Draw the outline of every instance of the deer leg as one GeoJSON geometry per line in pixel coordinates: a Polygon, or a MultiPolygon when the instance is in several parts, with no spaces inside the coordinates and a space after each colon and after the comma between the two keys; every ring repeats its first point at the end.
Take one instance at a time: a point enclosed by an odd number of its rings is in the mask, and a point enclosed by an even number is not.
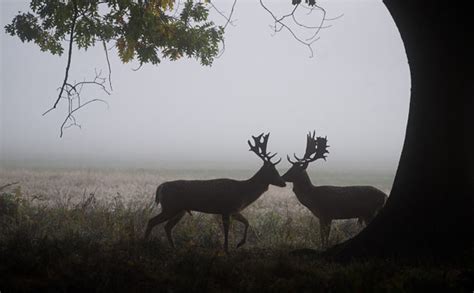
{"type": "Polygon", "coordinates": [[[322,248],[324,249],[328,247],[328,241],[330,232],[331,220],[332,219],[326,219],[320,218],[320,232],[321,236],[322,248]]]}
{"type": "Polygon", "coordinates": [[[184,215],[185,215],[186,211],[182,211],[180,212],[169,220],[166,224],[164,228],[165,228],[166,234],[169,242],[172,248],[175,248],[174,242],[172,236],[172,230],[175,225],[181,220],[184,215]]]}
{"type": "Polygon", "coordinates": [[[171,218],[169,213],[162,213],[154,217],[149,220],[147,225],[145,235],[145,239],[148,239],[152,229],[157,225],[166,221],[171,218]]]}
{"type": "Polygon", "coordinates": [[[245,226],[243,239],[238,243],[237,248],[238,248],[246,243],[248,227],[249,227],[249,223],[248,221],[242,214],[238,213],[237,214],[233,214],[232,217],[236,220],[244,224],[244,226],[245,226]]]}
{"type": "Polygon", "coordinates": [[[332,220],[330,219],[329,219],[326,225],[327,229],[326,227],[326,248],[329,247],[329,239],[331,227],[332,220]]]}
{"type": "Polygon", "coordinates": [[[324,250],[325,246],[325,228],[324,223],[322,219],[319,219],[320,233],[321,242],[321,246],[324,250]]]}
{"type": "Polygon", "coordinates": [[[227,214],[223,214],[222,217],[223,224],[224,230],[224,238],[225,236],[224,243],[224,249],[226,254],[228,254],[228,235],[230,223],[230,216],[227,214]]]}

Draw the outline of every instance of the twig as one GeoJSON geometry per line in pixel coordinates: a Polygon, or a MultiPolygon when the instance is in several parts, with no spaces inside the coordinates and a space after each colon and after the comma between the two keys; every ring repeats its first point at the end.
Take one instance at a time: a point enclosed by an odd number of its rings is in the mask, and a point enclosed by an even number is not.
{"type": "Polygon", "coordinates": [[[212,2],[213,1],[209,1],[209,5],[214,9],[216,10],[218,14],[219,14],[224,18],[226,19],[226,22],[223,28],[225,30],[228,24],[235,26],[233,19],[232,21],[232,16],[234,12],[235,6],[237,2],[237,0],[234,0],[231,9],[231,11],[228,16],[215,6],[212,2]]]}
{"type": "Polygon", "coordinates": [[[111,79],[111,74],[112,74],[110,62],[108,54],[108,50],[106,46],[106,42],[104,40],[102,41],[105,54],[108,67],[108,71],[109,75],[108,74],[109,85],[112,92],[113,90],[111,79]]]}
{"type": "MultiPolygon", "coordinates": [[[[223,27],[222,27],[224,31],[229,24],[233,26],[235,26],[234,21],[236,20],[232,20],[232,18],[235,8],[237,1],[238,0],[234,0],[232,5],[231,10],[228,16],[219,9],[210,1],[209,3],[211,6],[213,8],[224,18],[226,19],[226,22],[223,27]]],[[[226,40],[222,39],[222,48],[216,58],[220,58],[224,53],[226,48],[225,41],[226,40]]]]}
{"type": "MultiPolygon", "coordinates": [[[[60,137],[64,136],[63,135],[63,131],[65,128],[65,124],[66,124],[68,120],[72,119],[74,113],[85,106],[94,102],[101,102],[109,106],[107,102],[105,100],[99,99],[93,99],[89,101],[88,101],[85,103],[72,110],[65,119],[60,128],[60,137]]],[[[79,127],[80,127],[80,125],[76,125],[79,127]]],[[[66,127],[67,128],[71,126],[66,127]]]]}
{"type": "Polygon", "coordinates": [[[296,35],[293,30],[282,21],[288,17],[291,17],[299,6],[299,4],[296,4],[295,7],[292,12],[279,18],[277,18],[271,10],[266,7],[262,0],[259,0],[262,7],[271,15],[275,22],[273,26],[273,28],[275,33],[280,32],[284,27],[293,37],[293,38],[302,44],[306,46],[307,46],[310,51],[310,58],[311,58],[315,55],[311,46],[314,41],[317,41],[315,40],[311,41],[313,42],[308,42],[303,40],[296,35]],[[277,28],[277,24],[281,25],[279,26],[281,27],[277,28]]]}
{"type": "MultiPolygon", "coordinates": [[[[237,2],[237,0],[234,0],[231,10],[230,14],[229,15],[227,23],[224,26],[224,30],[226,29],[227,25],[231,22],[231,18],[234,12],[235,6],[237,2]]],[[[231,25],[234,25],[232,22],[231,25]]]]}
{"type": "Polygon", "coordinates": [[[322,29],[331,27],[331,25],[324,25],[325,20],[334,20],[343,16],[341,15],[332,19],[326,19],[326,11],[320,6],[316,4],[312,5],[314,7],[307,7],[303,5],[300,5],[300,2],[294,2],[296,3],[294,7],[291,12],[280,17],[276,17],[274,13],[267,7],[264,5],[263,0],[259,0],[261,5],[272,17],[275,23],[271,27],[274,34],[278,33],[284,29],[288,31],[292,36],[296,40],[300,43],[308,47],[310,51],[310,57],[313,57],[314,55],[312,44],[320,39],[317,37],[322,29]],[[317,9],[323,12],[323,15],[320,24],[316,26],[311,26],[304,24],[297,19],[295,12],[297,11],[298,7],[302,7],[310,11],[306,14],[309,15],[313,10],[317,9]],[[307,29],[314,30],[314,34],[310,37],[304,40],[296,34],[293,30],[284,20],[291,18],[296,25],[303,28],[307,29]]]}
{"type": "Polygon", "coordinates": [[[314,33],[312,37],[308,38],[307,41],[308,41],[316,37],[320,31],[323,26],[325,19],[326,15],[326,11],[325,9],[321,7],[316,4],[314,4],[314,6],[323,12],[323,16],[321,20],[321,22],[319,28],[317,28],[315,33],[314,33]]]}
{"type": "Polygon", "coordinates": [[[76,112],[85,106],[93,102],[100,102],[105,103],[108,107],[108,103],[104,100],[100,99],[93,99],[86,102],[82,104],[81,92],[84,85],[95,85],[102,89],[106,94],[110,95],[110,93],[105,86],[107,78],[101,76],[102,72],[96,69],[94,79],[90,81],[85,80],[80,82],[70,83],[66,83],[64,89],[66,96],[60,96],[68,101],[68,111],[66,116],[63,122],[60,127],[60,137],[62,137],[64,133],[64,130],[74,126],[81,128],[81,125],[77,121],[75,115],[76,112]],[[66,123],[71,122],[68,124],[66,123]]]}
{"type": "Polygon", "coordinates": [[[136,71],[140,70],[143,65],[143,64],[141,61],[139,65],[137,68],[132,68],[132,71],[136,71]]]}

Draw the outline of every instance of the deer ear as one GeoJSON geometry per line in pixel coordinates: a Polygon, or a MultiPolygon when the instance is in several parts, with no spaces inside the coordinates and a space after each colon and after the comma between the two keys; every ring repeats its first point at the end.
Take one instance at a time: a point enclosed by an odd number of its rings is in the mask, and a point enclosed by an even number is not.
{"type": "Polygon", "coordinates": [[[302,167],[302,169],[306,170],[307,166],[308,168],[309,163],[307,162],[306,162],[301,165],[302,167]]]}

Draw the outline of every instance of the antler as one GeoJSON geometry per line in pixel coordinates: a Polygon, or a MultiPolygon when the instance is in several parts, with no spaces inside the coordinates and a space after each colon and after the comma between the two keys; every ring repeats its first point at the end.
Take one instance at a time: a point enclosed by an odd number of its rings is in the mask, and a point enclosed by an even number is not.
{"type": "Polygon", "coordinates": [[[270,133],[265,134],[263,133],[258,136],[257,137],[253,136],[252,137],[254,141],[254,145],[251,144],[250,140],[248,140],[248,143],[250,147],[250,151],[252,151],[264,161],[271,163],[274,165],[278,164],[281,160],[281,159],[274,163],[271,162],[271,159],[278,153],[271,154],[269,151],[267,154],[267,146],[268,140],[270,133]]]}
{"type": "Polygon", "coordinates": [[[315,130],[312,134],[311,132],[307,135],[307,139],[306,150],[304,155],[301,159],[294,155],[296,162],[291,161],[289,156],[287,154],[287,158],[290,163],[294,164],[298,163],[305,164],[309,163],[321,158],[326,160],[326,154],[330,152],[326,149],[330,146],[327,145],[327,137],[315,137],[315,130]]]}

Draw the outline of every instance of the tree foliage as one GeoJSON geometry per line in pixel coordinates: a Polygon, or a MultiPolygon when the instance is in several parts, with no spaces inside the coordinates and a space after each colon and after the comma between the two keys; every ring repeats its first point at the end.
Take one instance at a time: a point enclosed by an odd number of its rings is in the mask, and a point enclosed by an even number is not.
{"type": "Polygon", "coordinates": [[[223,28],[208,20],[209,10],[206,3],[188,0],[178,9],[174,0],[112,0],[108,1],[94,0],[81,1],[77,0],[31,0],[30,5],[31,11],[17,14],[9,25],[5,27],[7,33],[13,36],[18,36],[22,42],[33,42],[39,46],[42,51],[46,51],[59,56],[64,53],[63,41],[71,41],[76,44],[79,49],[86,49],[95,45],[97,41],[112,42],[116,45],[121,60],[126,63],[136,59],[142,64],[146,63],[157,64],[164,58],[175,60],[185,56],[197,58],[202,65],[211,65],[215,57],[219,52],[219,44],[223,39],[223,28]],[[72,34],[72,40],[68,39],[72,34]]]}
{"type": "MultiPolygon", "coordinates": [[[[164,59],[175,60],[185,57],[197,59],[202,65],[211,66],[214,60],[225,49],[224,31],[228,23],[232,23],[231,17],[237,0],[234,0],[229,16],[225,15],[209,0],[30,0],[30,12],[20,12],[15,16],[10,24],[5,26],[6,33],[17,37],[23,42],[34,42],[42,51],[61,56],[67,50],[67,59],[64,78],[52,107],[42,114],[44,115],[55,109],[63,99],[67,102],[67,114],[60,128],[60,136],[64,135],[63,130],[72,126],[80,127],[74,115],[83,107],[94,102],[107,102],[101,99],[84,99],[81,95],[82,88],[86,85],[103,90],[106,94],[110,94],[106,87],[106,79],[101,75],[102,71],[96,71],[94,79],[80,82],[70,82],[69,72],[72,61],[73,44],[79,49],[86,50],[99,42],[103,45],[108,66],[108,77],[110,90],[112,90],[111,73],[107,44],[113,44],[122,62],[126,63],[135,60],[141,64],[158,64],[164,59]],[[214,9],[228,21],[221,27],[208,19],[210,8],[214,9]],[[222,43],[222,51],[218,47],[222,43]],[[67,43],[67,49],[63,47],[67,43]]],[[[306,0],[308,15],[315,9],[323,12],[320,26],[306,26],[297,21],[294,14],[298,7],[303,6],[300,0],[292,0],[293,7],[291,13],[278,17],[260,1],[260,5],[272,16],[274,23],[273,28],[275,33],[285,29],[299,42],[308,47],[312,57],[313,53],[311,46],[316,40],[326,18],[326,11],[313,0],[306,0]],[[291,17],[298,26],[314,31],[309,39],[303,40],[284,22],[291,17]]]]}

